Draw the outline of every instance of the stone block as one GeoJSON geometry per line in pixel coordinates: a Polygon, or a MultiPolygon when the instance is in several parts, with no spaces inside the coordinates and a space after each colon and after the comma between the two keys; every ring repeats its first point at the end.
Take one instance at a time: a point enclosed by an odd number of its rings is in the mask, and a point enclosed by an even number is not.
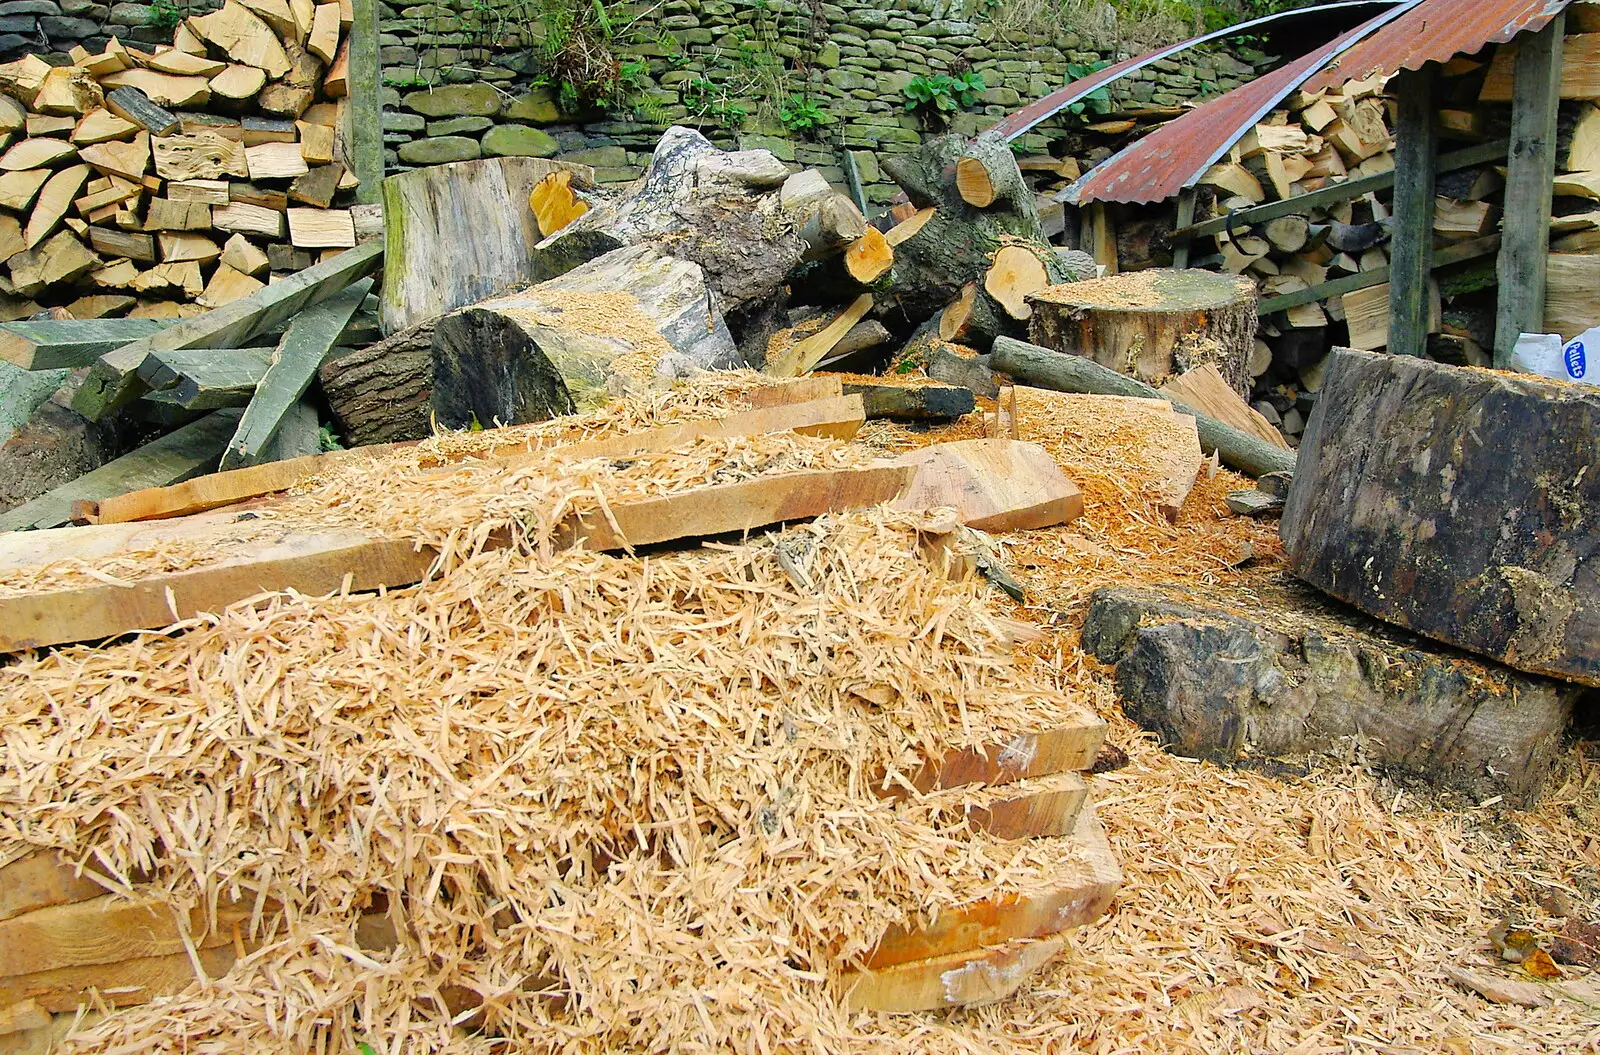
{"type": "Polygon", "coordinates": [[[1227,610],[1194,604],[1173,590],[1101,589],[1093,596],[1083,632],[1084,651],[1115,667],[1115,681],[1127,715],[1182,755],[1228,764],[1268,764],[1275,759],[1301,762],[1321,756],[1355,760],[1482,798],[1503,795],[1517,805],[1535,800],[1557,757],[1574,699],[1574,688],[1477,661],[1328,605],[1310,591],[1292,584],[1228,599],[1227,610]]]}
{"type": "Polygon", "coordinates": [[[514,100],[506,107],[504,116],[509,120],[534,124],[552,124],[559,123],[562,116],[552,93],[544,89],[537,89],[514,100]]]}
{"type": "Polygon", "coordinates": [[[87,19],[67,16],[48,16],[40,16],[38,21],[40,30],[53,40],[69,39],[74,40],[85,38],[100,32],[101,27],[96,23],[87,19]]]}
{"type": "Polygon", "coordinates": [[[876,155],[870,151],[861,151],[851,151],[851,155],[856,165],[857,171],[861,181],[866,184],[878,183],[881,178],[880,171],[876,155]]]}
{"type": "Polygon", "coordinates": [[[413,133],[423,131],[427,124],[424,118],[416,114],[389,111],[383,113],[381,119],[381,126],[384,132],[402,132],[413,133]]]}
{"type": "Polygon", "coordinates": [[[54,15],[63,13],[63,9],[53,0],[4,0],[0,5],[0,16],[25,15],[54,15]]]}
{"type": "Polygon", "coordinates": [[[140,26],[147,25],[150,21],[152,11],[150,6],[145,4],[129,2],[120,2],[112,5],[107,20],[111,25],[124,26],[140,26]]]}
{"type": "Polygon", "coordinates": [[[619,168],[628,166],[628,152],[622,146],[608,145],[564,152],[559,155],[559,160],[601,168],[619,168]]]}
{"type": "Polygon", "coordinates": [[[501,95],[488,84],[461,84],[406,94],[403,105],[408,109],[428,117],[469,116],[493,116],[500,112],[502,105],[501,95]]]}
{"type": "Polygon", "coordinates": [[[36,16],[30,15],[12,15],[10,16],[0,16],[0,33],[13,34],[34,34],[38,27],[38,20],[36,16]]]}
{"type": "MultiPolygon", "coordinates": [[[[492,119],[485,117],[457,117],[426,122],[425,131],[428,136],[433,137],[471,135],[482,132],[494,126],[492,119]]],[[[387,127],[389,114],[385,113],[385,126],[387,127]]]]}
{"type": "Polygon", "coordinates": [[[475,139],[456,136],[446,136],[416,140],[405,144],[398,149],[398,160],[413,165],[429,165],[471,160],[482,156],[483,150],[475,139]]]}
{"type": "Polygon", "coordinates": [[[482,138],[482,153],[491,156],[511,156],[552,157],[558,152],[559,146],[553,137],[540,129],[524,125],[500,125],[487,131],[482,138]]]}

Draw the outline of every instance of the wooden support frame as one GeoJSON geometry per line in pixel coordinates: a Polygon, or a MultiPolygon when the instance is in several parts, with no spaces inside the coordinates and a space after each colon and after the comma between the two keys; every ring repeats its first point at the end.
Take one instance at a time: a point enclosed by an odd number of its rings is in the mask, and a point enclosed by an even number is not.
{"type": "MultiPolygon", "coordinates": [[[[1177,205],[1176,225],[1179,230],[1192,226],[1196,207],[1197,187],[1186,187],[1179,193],[1177,205]]],[[[1192,239],[1186,238],[1181,240],[1173,238],[1173,268],[1183,269],[1188,268],[1192,239]]]]}
{"type": "Polygon", "coordinates": [[[1420,356],[1425,353],[1430,322],[1427,293],[1433,264],[1433,221],[1437,133],[1435,112],[1437,65],[1430,63],[1419,71],[1405,71],[1399,77],[1395,93],[1398,99],[1392,236],[1390,256],[1390,329],[1388,349],[1391,354],[1420,356]]]}
{"type": "Polygon", "coordinates": [[[1566,14],[1558,13],[1542,31],[1519,38],[1514,76],[1512,126],[1506,186],[1516,191],[1506,195],[1501,248],[1497,267],[1499,286],[1493,365],[1507,369],[1517,338],[1523,332],[1543,332],[1549,236],[1556,154],[1557,113],[1560,97],[1566,14]]]}
{"type": "Polygon", "coordinates": [[[384,177],[384,152],[381,112],[382,83],[379,50],[379,5],[377,0],[352,0],[353,19],[349,35],[349,81],[348,104],[350,167],[360,182],[355,192],[358,204],[374,204],[382,201],[381,183],[384,177]]]}

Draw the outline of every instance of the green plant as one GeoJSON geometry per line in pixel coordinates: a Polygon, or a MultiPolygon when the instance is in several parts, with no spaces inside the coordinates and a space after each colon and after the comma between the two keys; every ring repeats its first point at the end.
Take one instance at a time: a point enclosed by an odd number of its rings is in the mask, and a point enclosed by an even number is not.
{"type": "Polygon", "coordinates": [[[969,71],[954,77],[943,73],[931,76],[921,75],[912,78],[903,90],[909,110],[942,124],[947,120],[946,114],[973,106],[986,86],[981,73],[969,71]]]}
{"type": "Polygon", "coordinates": [[[780,109],[779,116],[781,122],[788,130],[804,135],[815,132],[830,123],[831,119],[810,94],[802,92],[791,95],[787,103],[780,109]]]}
{"type": "Polygon", "coordinates": [[[172,30],[184,19],[184,10],[173,0],[152,0],[147,18],[150,26],[163,30],[172,30]]]}
{"type": "MultiPolygon", "coordinates": [[[[1074,116],[1081,117],[1085,114],[1102,115],[1112,112],[1111,98],[1107,89],[1102,87],[1069,106],[1066,112],[1074,116]]],[[[1072,83],[1109,67],[1112,63],[1108,60],[1103,60],[1090,64],[1068,63],[1067,68],[1067,82],[1072,83]]]]}

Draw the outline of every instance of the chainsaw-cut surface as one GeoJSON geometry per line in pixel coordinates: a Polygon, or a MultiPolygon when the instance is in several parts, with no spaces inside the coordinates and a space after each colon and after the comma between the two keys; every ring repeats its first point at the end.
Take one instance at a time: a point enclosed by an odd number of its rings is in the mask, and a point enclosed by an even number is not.
{"type": "Polygon", "coordinates": [[[1083,513],[1082,498],[1077,489],[1045,451],[1038,446],[1001,439],[964,441],[930,446],[901,457],[897,463],[916,467],[917,473],[909,490],[895,503],[899,509],[953,508],[962,524],[990,532],[1039,528],[1068,523],[1083,513]]]}

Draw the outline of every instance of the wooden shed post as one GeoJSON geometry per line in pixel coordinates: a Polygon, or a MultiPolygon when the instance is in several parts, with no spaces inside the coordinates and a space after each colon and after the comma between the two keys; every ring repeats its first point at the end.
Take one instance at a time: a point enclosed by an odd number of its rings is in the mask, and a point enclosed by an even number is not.
{"type": "Polygon", "coordinates": [[[1423,355],[1431,322],[1429,287],[1433,258],[1434,171],[1437,137],[1434,100],[1437,66],[1431,63],[1416,72],[1404,71],[1396,78],[1395,93],[1398,100],[1390,273],[1390,321],[1388,347],[1390,354],[1423,355]]]}
{"type": "Polygon", "coordinates": [[[380,184],[384,176],[384,151],[381,121],[382,107],[382,81],[379,56],[379,0],[353,0],[353,17],[349,47],[349,90],[351,165],[360,183],[356,191],[357,202],[373,205],[381,200],[380,184]]]}
{"type": "MultiPolygon", "coordinates": [[[[1178,198],[1175,229],[1183,229],[1193,224],[1197,201],[1197,187],[1187,187],[1180,191],[1178,198]]],[[[1176,243],[1173,248],[1173,268],[1184,269],[1188,267],[1192,243],[1192,239],[1185,239],[1176,243]]]]}
{"type": "Polygon", "coordinates": [[[1494,366],[1507,369],[1519,333],[1543,332],[1547,278],[1548,246],[1555,166],[1557,122],[1566,15],[1558,13],[1541,32],[1520,36],[1514,72],[1513,107],[1501,248],[1497,268],[1499,283],[1494,355],[1494,366]]]}

